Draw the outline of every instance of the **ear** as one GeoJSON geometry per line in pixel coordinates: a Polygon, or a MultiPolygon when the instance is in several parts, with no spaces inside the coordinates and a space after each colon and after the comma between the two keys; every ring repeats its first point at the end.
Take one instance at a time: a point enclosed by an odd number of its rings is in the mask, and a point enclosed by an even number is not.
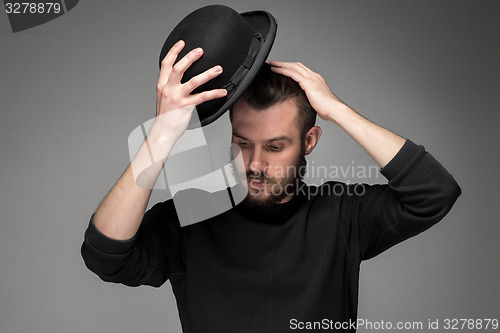
{"type": "Polygon", "coordinates": [[[322,133],[322,131],[320,127],[317,126],[313,126],[306,134],[305,141],[305,154],[307,155],[311,153],[317,144],[322,133]]]}

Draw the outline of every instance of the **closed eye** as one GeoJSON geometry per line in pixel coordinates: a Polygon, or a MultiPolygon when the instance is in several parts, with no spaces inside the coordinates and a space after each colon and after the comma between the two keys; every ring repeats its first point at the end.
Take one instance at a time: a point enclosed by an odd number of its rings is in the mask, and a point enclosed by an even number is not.
{"type": "Polygon", "coordinates": [[[283,147],[275,145],[267,145],[267,148],[272,151],[280,151],[284,148],[283,147]]]}
{"type": "Polygon", "coordinates": [[[248,148],[252,146],[252,143],[247,141],[240,140],[239,139],[238,144],[241,148],[248,148]]]}

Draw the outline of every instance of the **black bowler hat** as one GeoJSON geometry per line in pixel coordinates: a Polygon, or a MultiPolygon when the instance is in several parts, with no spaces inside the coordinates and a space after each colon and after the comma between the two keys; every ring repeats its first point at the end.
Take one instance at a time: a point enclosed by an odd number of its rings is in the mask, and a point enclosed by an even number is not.
{"type": "MultiPolygon", "coordinates": [[[[211,5],[196,10],[183,19],[174,29],[167,38],[162,48],[159,61],[161,66],[161,62],[173,45],[179,40],[183,39],[186,44],[176,60],[178,61],[191,50],[197,47],[203,48],[204,52],[203,56],[189,67],[184,74],[181,82],[185,82],[206,70],[218,65],[223,66],[223,73],[194,90],[193,93],[209,90],[222,88],[227,89],[228,93],[225,97],[208,101],[197,106],[198,115],[202,126],[212,123],[231,107],[253,80],[268,56],[276,34],[277,23],[273,16],[265,11],[252,11],[239,14],[231,8],[221,5],[211,5]]],[[[194,127],[191,123],[190,127],[194,127]]]]}

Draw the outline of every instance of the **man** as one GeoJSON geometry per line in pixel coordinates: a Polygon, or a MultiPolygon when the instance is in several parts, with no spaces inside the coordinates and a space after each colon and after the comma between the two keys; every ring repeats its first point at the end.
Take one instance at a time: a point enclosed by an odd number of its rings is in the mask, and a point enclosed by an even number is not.
{"type": "Polygon", "coordinates": [[[272,62],[263,68],[252,85],[235,104],[231,111],[232,141],[241,148],[249,192],[247,199],[235,208],[205,221],[184,227],[180,226],[172,200],[157,204],[145,213],[152,187],[171,148],[187,127],[193,105],[224,96],[226,92],[220,89],[191,94],[195,88],[219,75],[223,69],[218,66],[204,72],[185,83],[181,83],[182,75],[190,65],[202,56],[203,50],[195,49],[173,65],[184,45],[181,40],[168,53],[162,63],[157,89],[157,118],[145,143],[130,166],[97,209],[86,232],[82,253],[87,266],[104,280],[134,286],[145,284],[158,287],[170,279],[184,332],[286,332],[300,328],[354,332],[357,313],[359,269],[360,262],[377,255],[392,246],[427,229],[445,216],[460,194],[460,189],[450,174],[423,148],[363,118],[335,96],[321,76],[299,63],[272,62]],[[316,113],[323,119],[334,122],[360,144],[377,163],[389,181],[388,185],[348,185],[336,182],[328,182],[319,187],[306,186],[301,180],[305,155],[312,152],[321,136],[321,129],[314,125],[316,113]],[[150,154],[156,156],[157,163],[150,165],[150,154]],[[137,186],[136,179],[140,173],[141,183],[149,186],[137,186]]]}

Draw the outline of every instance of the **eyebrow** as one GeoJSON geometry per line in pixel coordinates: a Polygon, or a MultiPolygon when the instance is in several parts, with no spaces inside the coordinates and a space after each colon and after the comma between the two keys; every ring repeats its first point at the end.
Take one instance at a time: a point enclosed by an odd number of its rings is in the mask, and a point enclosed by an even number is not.
{"type": "MultiPolygon", "coordinates": [[[[281,136],[273,138],[264,141],[269,142],[284,140],[290,142],[292,141],[289,137],[285,136],[281,136]]],[[[241,139],[249,141],[253,141],[249,139],[248,139],[241,135],[233,131],[233,135],[241,139]]]]}

